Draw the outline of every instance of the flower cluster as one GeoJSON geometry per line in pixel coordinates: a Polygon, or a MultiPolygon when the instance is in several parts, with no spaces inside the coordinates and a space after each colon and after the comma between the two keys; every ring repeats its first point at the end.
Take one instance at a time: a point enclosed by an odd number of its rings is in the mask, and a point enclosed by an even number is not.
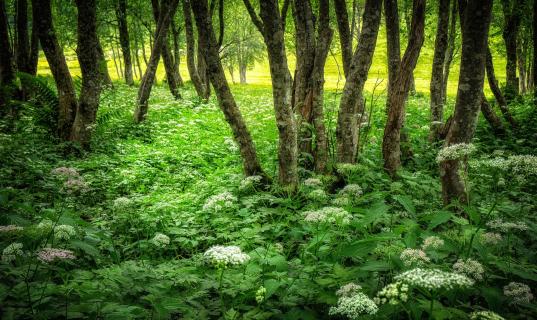
{"type": "Polygon", "coordinates": [[[363,293],[359,292],[351,296],[343,296],[338,299],[337,306],[331,307],[329,311],[329,315],[339,315],[344,316],[350,319],[357,319],[361,316],[366,314],[371,315],[376,314],[378,310],[378,307],[373,300],[363,293]]]}
{"type": "Polygon", "coordinates": [[[54,226],[54,224],[51,220],[47,219],[44,219],[35,227],[42,232],[48,232],[52,230],[54,226]]]}
{"type": "Polygon", "coordinates": [[[24,255],[22,250],[23,246],[21,243],[12,243],[5,248],[2,253],[2,258],[1,258],[4,263],[9,263],[17,259],[17,257],[24,255]]]}
{"type": "Polygon", "coordinates": [[[244,191],[248,191],[254,189],[259,186],[259,185],[263,178],[262,176],[255,175],[253,176],[249,176],[243,179],[240,183],[239,190],[244,191]]]}
{"type": "Polygon", "coordinates": [[[480,311],[472,312],[470,315],[470,319],[473,320],[505,320],[504,318],[496,313],[486,310],[488,311],[480,311]]]}
{"type": "Polygon", "coordinates": [[[351,202],[351,200],[346,196],[339,196],[341,197],[337,197],[332,200],[331,203],[336,206],[340,206],[343,207],[348,206],[351,202]]]}
{"type": "Polygon", "coordinates": [[[340,164],[336,164],[336,169],[339,174],[347,176],[357,173],[358,173],[359,169],[361,168],[357,165],[349,163],[338,163],[340,164]]]}
{"type": "Polygon", "coordinates": [[[54,228],[54,235],[55,239],[59,240],[63,240],[67,241],[68,240],[72,237],[76,235],[76,231],[74,227],[69,225],[59,225],[54,228]]]}
{"type": "Polygon", "coordinates": [[[482,234],[481,234],[480,238],[482,243],[486,245],[494,245],[500,243],[502,240],[502,235],[498,233],[492,232],[487,232],[482,234]]]}
{"type": "Polygon", "coordinates": [[[476,147],[472,144],[460,143],[459,144],[455,144],[445,147],[439,151],[436,160],[439,163],[444,161],[455,160],[459,160],[467,157],[476,151],[476,147]]]}
{"type": "Polygon", "coordinates": [[[316,201],[323,201],[327,199],[328,197],[328,196],[324,190],[320,189],[316,189],[308,193],[307,198],[308,196],[308,199],[316,201]]]}
{"type": "Polygon", "coordinates": [[[68,178],[74,178],[79,177],[79,174],[76,168],[68,167],[60,167],[53,169],[51,172],[51,174],[58,176],[62,176],[68,178]]]}
{"type": "Polygon", "coordinates": [[[491,229],[495,229],[500,231],[503,232],[507,232],[511,230],[513,230],[524,231],[528,229],[528,227],[525,223],[521,222],[505,222],[500,218],[494,220],[487,223],[487,226],[491,228],[491,229]]]}
{"type": "Polygon", "coordinates": [[[170,239],[167,235],[160,233],[156,233],[152,240],[153,243],[158,247],[163,248],[170,244],[170,239]]]}
{"type": "Polygon", "coordinates": [[[69,250],[60,249],[52,248],[42,248],[37,254],[38,259],[43,262],[45,263],[49,263],[58,260],[72,260],[76,258],[73,252],[69,250]]]}
{"type": "Polygon", "coordinates": [[[309,178],[305,180],[304,179],[303,185],[307,187],[311,187],[313,188],[320,187],[322,186],[322,182],[320,179],[316,178],[309,178]]]}
{"type": "Polygon", "coordinates": [[[214,195],[208,198],[203,207],[203,210],[209,212],[218,212],[226,208],[233,208],[238,199],[230,192],[224,192],[220,194],[214,195]]]}
{"type": "Polygon", "coordinates": [[[516,282],[510,282],[508,285],[504,286],[503,291],[504,295],[510,298],[514,304],[522,303],[528,303],[533,299],[533,295],[529,286],[525,284],[516,282]]]}
{"type": "Polygon", "coordinates": [[[264,286],[260,286],[258,290],[256,292],[255,298],[257,303],[260,304],[265,300],[267,290],[266,289],[264,286]]]}
{"type": "Polygon", "coordinates": [[[400,258],[403,262],[405,266],[417,265],[419,266],[424,264],[430,262],[429,258],[423,250],[419,249],[416,249],[408,248],[404,250],[403,250],[400,256],[400,258]]]}
{"type": "Polygon", "coordinates": [[[82,177],[79,177],[75,178],[70,178],[64,182],[64,191],[70,194],[77,193],[83,193],[87,192],[89,188],[87,184],[83,179],[82,177]]]}
{"type": "Polygon", "coordinates": [[[218,267],[226,267],[230,265],[239,265],[244,264],[250,260],[250,256],[242,252],[240,247],[236,246],[214,246],[205,251],[204,255],[211,263],[218,267]]]}
{"type": "Polygon", "coordinates": [[[228,137],[227,136],[224,140],[224,144],[227,146],[228,150],[234,153],[239,151],[239,148],[237,144],[232,138],[228,137]]]}
{"type": "Polygon", "coordinates": [[[352,197],[360,197],[363,193],[362,188],[357,184],[348,184],[350,185],[346,185],[340,192],[341,195],[344,195],[352,197]]]}
{"type": "Polygon", "coordinates": [[[481,263],[477,261],[472,259],[468,259],[464,260],[460,258],[453,266],[453,270],[457,273],[463,274],[478,281],[483,280],[484,269],[481,263]]]}
{"type": "Polygon", "coordinates": [[[119,209],[127,207],[131,205],[133,201],[132,200],[132,199],[125,197],[117,197],[113,202],[113,207],[117,209],[119,209]]]}
{"type": "Polygon", "coordinates": [[[352,296],[358,293],[363,288],[359,285],[351,282],[341,287],[336,291],[336,295],[340,297],[351,296],[352,296]]]}
{"type": "Polygon", "coordinates": [[[377,304],[384,304],[388,303],[392,305],[396,305],[402,302],[403,303],[408,300],[408,296],[409,288],[407,284],[400,282],[396,282],[387,285],[378,293],[376,298],[374,299],[377,304]]]}
{"type": "Polygon", "coordinates": [[[25,228],[15,225],[6,225],[4,226],[0,226],[0,233],[8,233],[21,231],[25,228]]]}
{"type": "Polygon", "coordinates": [[[335,207],[325,207],[315,211],[309,211],[305,212],[305,216],[304,221],[311,223],[336,223],[345,225],[350,223],[352,216],[345,210],[341,208],[335,207]]]}
{"type": "Polygon", "coordinates": [[[425,238],[422,244],[422,249],[425,250],[430,249],[428,248],[437,249],[443,246],[444,244],[444,240],[436,236],[430,236],[426,238],[425,238]]]}
{"type": "Polygon", "coordinates": [[[496,158],[481,160],[474,164],[477,166],[485,166],[490,168],[499,170],[504,171],[509,171],[515,174],[524,176],[529,175],[537,175],[537,156],[529,155],[514,155],[507,158],[496,158]]]}
{"type": "Polygon", "coordinates": [[[466,276],[461,274],[451,272],[447,272],[437,269],[430,269],[416,268],[398,275],[394,278],[396,281],[400,281],[413,287],[417,287],[428,290],[438,290],[442,289],[451,290],[459,287],[463,288],[472,286],[475,282],[466,276]]]}

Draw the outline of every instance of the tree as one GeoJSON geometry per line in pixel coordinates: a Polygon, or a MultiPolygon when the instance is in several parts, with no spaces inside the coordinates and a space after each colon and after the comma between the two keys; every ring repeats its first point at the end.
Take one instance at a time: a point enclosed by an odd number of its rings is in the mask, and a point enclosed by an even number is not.
{"type": "Polygon", "coordinates": [[[446,12],[449,12],[450,6],[450,0],[439,0],[437,28],[431,78],[430,87],[430,97],[431,125],[430,140],[434,141],[438,140],[440,131],[442,126],[443,116],[443,107],[445,100],[443,88],[444,84],[443,82],[446,78],[444,74],[444,63],[448,45],[448,38],[449,16],[446,12]]]}
{"type": "Polygon", "coordinates": [[[276,121],[279,135],[278,157],[279,163],[279,183],[286,189],[292,193],[296,190],[298,183],[298,162],[297,131],[295,117],[292,108],[291,101],[292,97],[291,92],[291,77],[288,66],[284,38],[284,26],[287,11],[285,3],[281,14],[277,0],[272,0],[260,1],[260,11],[259,18],[249,0],[243,0],[250,16],[254,24],[263,36],[267,49],[271,74],[273,97],[276,121]]]}
{"type": "MultiPolygon", "coordinates": [[[[0,46],[3,48],[0,52],[0,107],[5,107],[9,98],[7,90],[12,84],[15,77],[15,72],[13,66],[13,60],[11,46],[9,36],[7,12],[6,11],[5,0],[0,0],[0,46]]],[[[0,109],[0,114],[4,114],[5,110],[0,109]]]]}
{"type": "MultiPolygon", "coordinates": [[[[399,21],[398,4],[397,0],[384,0],[384,9],[386,24],[387,51],[388,61],[388,88],[387,92],[392,92],[391,87],[395,82],[396,77],[401,60],[400,53],[400,34],[399,30],[400,26],[399,21]]],[[[389,110],[389,99],[385,110],[389,110]]]]}
{"type": "Polygon", "coordinates": [[[442,96],[445,104],[447,96],[447,88],[449,76],[450,72],[451,64],[455,55],[456,46],[457,44],[456,39],[458,34],[457,31],[458,1],[452,1],[450,17],[450,23],[448,37],[448,45],[444,59],[443,69],[443,73],[444,77],[443,79],[442,96]]]}
{"type": "MultiPolygon", "coordinates": [[[[482,90],[484,82],[488,33],[492,7],[492,1],[486,0],[469,0],[464,8],[462,5],[459,9],[464,15],[461,15],[462,45],[461,61],[459,82],[454,115],[445,142],[446,147],[461,143],[470,143],[474,134],[478,114],[482,100],[482,90]]],[[[440,172],[444,204],[448,204],[455,200],[464,203],[468,202],[465,186],[459,174],[459,160],[445,160],[440,162],[440,172]]]]}
{"type": "Polygon", "coordinates": [[[506,82],[505,95],[508,101],[512,100],[518,94],[519,90],[518,91],[519,82],[517,76],[517,38],[518,36],[521,18],[521,10],[523,0],[502,0],[501,2],[504,15],[504,26],[502,35],[505,43],[506,55],[506,82]]]}
{"type": "Polygon", "coordinates": [[[50,0],[32,0],[33,17],[40,17],[33,22],[37,24],[38,35],[40,43],[47,60],[57,88],[59,102],[57,135],[63,140],[69,140],[71,135],[71,131],[77,108],[77,101],[76,94],[72,79],[68,69],[63,50],[58,41],[53,24],[50,0]]]}
{"type": "Polygon", "coordinates": [[[486,59],[486,73],[488,81],[489,86],[494,95],[495,98],[504,117],[509,123],[513,127],[517,127],[516,120],[512,116],[509,110],[507,102],[499,87],[495,74],[491,51],[489,46],[487,44],[486,59]]]}
{"type": "Polygon", "coordinates": [[[533,50],[532,72],[533,80],[533,86],[534,102],[537,106],[537,0],[534,0],[533,3],[532,26],[533,26],[532,30],[533,50]]]}
{"type": "Polygon", "coordinates": [[[377,38],[381,17],[381,13],[382,1],[367,0],[365,6],[361,35],[351,61],[348,74],[340,102],[336,132],[337,144],[338,162],[345,163],[355,163],[357,148],[357,105],[356,101],[361,98],[363,90],[372,61],[373,55],[376,45],[377,38]]]}
{"type": "Polygon", "coordinates": [[[84,147],[88,149],[90,143],[92,127],[95,123],[100,98],[102,75],[99,64],[100,55],[99,48],[101,48],[97,34],[96,14],[96,0],[75,0],[78,11],[78,23],[77,32],[78,36],[77,53],[82,75],[82,83],[78,107],[73,125],[70,140],[79,143],[84,147]]]}
{"type": "Polygon", "coordinates": [[[327,141],[324,123],[323,98],[324,68],[333,33],[329,25],[329,0],[319,0],[319,12],[316,20],[313,13],[312,6],[309,0],[294,0],[293,5],[293,13],[295,22],[296,38],[296,52],[297,62],[293,87],[293,108],[297,115],[297,127],[299,131],[299,154],[313,154],[315,169],[320,172],[325,171],[327,160],[327,141]],[[315,151],[313,147],[314,137],[308,127],[313,127],[315,132],[315,151]]]}
{"type": "Polygon", "coordinates": [[[128,28],[127,21],[127,5],[126,0],[118,0],[116,8],[116,15],[118,23],[120,42],[124,63],[124,72],[125,80],[128,85],[134,85],[133,74],[133,69],[131,55],[130,41],[128,28]]]}
{"type": "Polygon", "coordinates": [[[414,0],[413,3],[411,29],[409,40],[395,79],[393,85],[389,88],[392,90],[388,94],[389,105],[388,116],[384,132],[382,150],[384,161],[384,167],[389,174],[394,177],[401,164],[401,129],[403,125],[405,117],[405,102],[412,83],[412,74],[417,62],[424,40],[425,8],[425,0],[414,0]]]}
{"type": "Polygon", "coordinates": [[[148,101],[155,78],[156,72],[164,44],[167,39],[167,35],[171,19],[178,6],[178,0],[164,0],[161,6],[161,14],[159,14],[154,43],[150,59],[143,77],[141,83],[138,93],[137,104],[134,114],[134,120],[138,123],[144,120],[147,114],[148,106],[148,101]]]}
{"type": "Polygon", "coordinates": [[[195,60],[196,52],[195,44],[194,31],[192,22],[190,0],[182,0],[184,20],[185,26],[186,42],[187,52],[187,66],[191,80],[199,97],[204,99],[208,99],[207,92],[205,84],[202,80],[198,71],[198,67],[195,60]]]}
{"type": "Polygon", "coordinates": [[[219,55],[219,45],[216,39],[211,21],[207,4],[207,0],[199,0],[191,3],[201,41],[200,44],[207,65],[209,77],[216,93],[220,108],[224,114],[225,118],[232,130],[234,138],[238,145],[243,161],[243,168],[245,176],[260,175],[265,176],[258,159],[253,141],[238,107],[232,94],[226,79],[219,55]]]}

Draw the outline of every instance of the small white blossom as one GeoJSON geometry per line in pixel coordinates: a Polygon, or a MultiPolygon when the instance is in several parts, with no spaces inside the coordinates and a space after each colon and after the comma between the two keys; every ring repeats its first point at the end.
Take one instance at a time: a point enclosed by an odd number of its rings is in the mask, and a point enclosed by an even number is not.
{"type": "Polygon", "coordinates": [[[119,197],[113,200],[113,207],[117,209],[119,209],[124,208],[129,206],[133,203],[132,199],[125,197],[119,197]]]}
{"type": "Polygon", "coordinates": [[[73,252],[69,250],[58,249],[54,248],[42,248],[37,254],[39,260],[45,263],[49,263],[58,260],[72,260],[76,258],[73,252]]]}
{"type": "Polygon", "coordinates": [[[442,289],[451,290],[459,287],[463,288],[472,286],[475,282],[473,280],[464,275],[452,272],[447,272],[437,269],[428,269],[416,268],[398,275],[393,278],[397,281],[400,281],[413,287],[417,287],[428,290],[437,290],[442,289]]]}
{"type": "Polygon", "coordinates": [[[158,247],[163,248],[170,244],[170,239],[167,235],[160,233],[156,233],[152,240],[153,243],[158,247]]]}
{"type": "Polygon", "coordinates": [[[359,285],[351,282],[341,287],[336,291],[336,295],[340,297],[348,296],[352,296],[356,294],[361,291],[362,287],[359,285]]]}
{"type": "Polygon", "coordinates": [[[533,299],[533,295],[529,286],[525,284],[516,282],[511,282],[503,288],[504,295],[510,298],[514,304],[524,303],[528,303],[533,299]]]}
{"type": "Polygon", "coordinates": [[[348,176],[356,173],[359,171],[360,167],[354,164],[348,163],[338,163],[340,164],[336,164],[336,169],[338,173],[344,175],[348,176]]]}
{"type": "Polygon", "coordinates": [[[417,265],[419,266],[424,264],[430,262],[429,258],[423,250],[419,249],[416,249],[408,248],[404,250],[403,250],[400,256],[400,258],[403,262],[405,266],[417,265]]]}
{"type": "Polygon", "coordinates": [[[453,270],[458,273],[463,274],[478,281],[483,280],[484,269],[482,265],[477,261],[472,259],[468,259],[464,260],[460,258],[453,266],[453,270]]]}
{"type": "Polygon", "coordinates": [[[250,256],[242,252],[240,247],[236,246],[214,246],[205,251],[204,255],[211,263],[218,267],[226,267],[232,265],[239,265],[244,264],[250,260],[250,256]]]}
{"type": "Polygon", "coordinates": [[[307,197],[311,200],[319,201],[323,201],[327,199],[328,197],[328,196],[324,190],[320,189],[316,189],[308,193],[307,197]]]}
{"type": "Polygon", "coordinates": [[[442,148],[439,152],[436,159],[438,163],[445,161],[454,160],[459,160],[467,157],[476,151],[476,147],[472,144],[460,143],[459,144],[455,144],[442,148]]]}
{"type": "Polygon", "coordinates": [[[63,240],[67,241],[68,240],[72,237],[76,235],[76,231],[74,227],[69,225],[59,225],[54,228],[54,235],[55,239],[59,240],[63,240]]]}
{"type": "Polygon", "coordinates": [[[335,207],[325,207],[315,211],[308,211],[304,213],[305,216],[304,221],[310,223],[317,223],[321,224],[326,223],[332,224],[336,223],[346,225],[344,224],[349,224],[353,217],[345,210],[341,208],[335,207]]]}
{"type": "Polygon", "coordinates": [[[505,318],[504,318],[496,313],[495,313],[491,311],[475,311],[477,312],[472,312],[470,315],[470,319],[473,320],[505,320],[505,318]]]}
{"type": "Polygon", "coordinates": [[[309,178],[305,180],[304,179],[303,185],[307,187],[320,187],[322,186],[322,182],[320,179],[316,178],[309,178]]]}
{"type": "Polygon", "coordinates": [[[240,184],[239,188],[241,191],[245,191],[254,189],[259,186],[259,185],[263,178],[261,176],[255,175],[253,176],[249,176],[243,179],[240,184]]]}
{"type": "Polygon", "coordinates": [[[2,261],[5,263],[9,263],[17,259],[17,257],[22,256],[23,254],[23,249],[22,251],[23,245],[20,243],[13,243],[4,248],[4,249],[2,253],[2,261]]]}
{"type": "Polygon", "coordinates": [[[491,229],[495,229],[504,232],[508,232],[512,230],[524,231],[528,229],[528,227],[525,223],[521,222],[505,222],[500,218],[494,220],[487,223],[487,226],[491,228],[491,229]]]}
{"type": "Polygon", "coordinates": [[[392,305],[396,305],[402,302],[404,303],[408,300],[408,296],[409,288],[407,284],[400,282],[397,282],[389,284],[380,291],[374,301],[378,304],[385,304],[387,303],[392,305]]]}
{"type": "Polygon", "coordinates": [[[25,228],[15,225],[7,225],[3,226],[0,226],[0,233],[9,233],[21,231],[25,228]]]}
{"type": "Polygon", "coordinates": [[[66,181],[64,183],[64,191],[71,194],[74,193],[83,193],[87,192],[89,188],[88,187],[87,183],[81,178],[83,177],[80,177],[76,178],[70,178],[66,181]]]}
{"type": "Polygon", "coordinates": [[[76,168],[68,167],[60,167],[53,169],[51,172],[51,174],[68,178],[74,178],[79,176],[79,174],[76,168]]]}
{"type": "Polygon", "coordinates": [[[430,236],[426,238],[425,238],[422,245],[422,249],[425,250],[430,249],[428,248],[437,249],[443,246],[444,244],[444,240],[436,236],[430,236]]]}
{"type": "Polygon", "coordinates": [[[350,319],[359,319],[363,315],[372,315],[377,313],[378,308],[374,301],[372,300],[364,294],[360,292],[352,296],[343,296],[338,299],[337,306],[331,307],[329,311],[329,315],[339,315],[344,316],[350,319]]]}
{"type": "Polygon", "coordinates": [[[482,243],[488,245],[495,245],[501,242],[502,240],[502,235],[498,233],[492,232],[488,232],[481,234],[480,238],[482,243]]]}
{"type": "Polygon", "coordinates": [[[348,184],[350,185],[346,185],[339,193],[342,195],[344,195],[352,197],[360,197],[363,193],[362,188],[357,184],[348,184]]]}
{"type": "Polygon", "coordinates": [[[239,148],[237,144],[232,138],[228,137],[227,136],[224,140],[224,144],[227,146],[228,150],[234,153],[238,152],[239,150],[239,148]]]}
{"type": "Polygon", "coordinates": [[[351,201],[348,196],[340,196],[335,198],[330,202],[333,204],[333,205],[343,207],[348,206],[351,202],[351,201]]]}
{"type": "Polygon", "coordinates": [[[47,219],[44,219],[36,226],[38,230],[39,230],[42,232],[47,232],[51,231],[54,225],[54,224],[51,220],[47,219]]]}
{"type": "Polygon", "coordinates": [[[237,198],[233,194],[229,192],[223,192],[223,193],[212,196],[208,198],[203,207],[203,210],[209,212],[218,212],[224,209],[229,209],[234,207],[236,202],[237,202],[237,198]]]}

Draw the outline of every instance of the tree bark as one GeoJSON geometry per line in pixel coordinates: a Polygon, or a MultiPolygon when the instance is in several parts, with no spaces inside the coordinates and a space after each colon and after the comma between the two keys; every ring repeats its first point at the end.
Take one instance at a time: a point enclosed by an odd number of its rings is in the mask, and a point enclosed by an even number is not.
{"type": "Polygon", "coordinates": [[[171,19],[171,24],[173,43],[173,73],[177,78],[177,84],[179,87],[183,86],[183,80],[181,76],[179,71],[180,61],[180,42],[179,38],[180,32],[181,31],[180,27],[176,26],[175,19],[171,19]]]}
{"type": "Polygon", "coordinates": [[[18,70],[27,73],[31,73],[30,56],[30,46],[28,30],[28,4],[26,0],[16,0],[16,15],[15,19],[16,25],[16,62],[18,70]]]}
{"type": "Polygon", "coordinates": [[[247,69],[247,65],[244,63],[239,63],[239,70],[240,84],[246,84],[247,82],[246,75],[247,69]]]}
{"type": "Polygon", "coordinates": [[[99,72],[101,80],[101,85],[107,86],[109,87],[113,87],[113,85],[109,72],[107,62],[107,60],[100,42],[97,42],[97,50],[99,65],[99,72]]]}
{"type": "Polygon", "coordinates": [[[517,124],[516,120],[512,116],[508,107],[507,102],[498,85],[497,78],[496,80],[495,74],[491,51],[489,46],[487,46],[486,53],[486,73],[488,81],[489,86],[494,95],[500,109],[504,117],[509,123],[512,127],[516,128],[517,124]]]}
{"type": "Polygon", "coordinates": [[[138,123],[142,121],[146,118],[148,107],[148,101],[155,78],[156,72],[164,44],[167,38],[167,34],[172,14],[176,11],[179,0],[165,0],[162,4],[162,14],[159,15],[152,52],[138,92],[137,105],[134,114],[134,120],[138,123]]]}
{"type": "Polygon", "coordinates": [[[348,76],[351,62],[353,54],[352,49],[352,38],[350,29],[349,25],[349,21],[346,4],[346,0],[334,0],[334,5],[337,18],[338,31],[340,39],[342,56],[344,73],[346,77],[348,76]]]}
{"type": "Polygon", "coordinates": [[[505,96],[508,102],[510,101],[520,93],[518,89],[517,66],[517,40],[520,23],[520,9],[522,6],[522,0],[503,0],[501,1],[504,14],[505,23],[502,35],[505,43],[506,53],[506,81],[505,96]]]}
{"type": "Polygon", "coordinates": [[[191,3],[201,41],[199,44],[207,64],[207,68],[210,79],[216,93],[220,108],[224,114],[225,118],[232,130],[234,139],[238,143],[243,162],[243,168],[245,176],[259,175],[266,176],[262,169],[258,159],[253,141],[227,82],[224,71],[220,61],[219,52],[219,46],[215,36],[207,5],[207,0],[198,0],[191,3]]]}
{"type": "Polygon", "coordinates": [[[278,157],[279,165],[279,182],[282,187],[290,192],[294,192],[298,185],[298,163],[297,130],[291,101],[292,97],[291,91],[292,83],[287,61],[284,38],[283,19],[279,11],[278,0],[265,0],[260,2],[260,20],[255,12],[249,0],[244,0],[244,2],[253,22],[262,34],[267,48],[271,75],[274,105],[276,121],[279,135],[278,157]]]}
{"type": "MultiPolygon", "coordinates": [[[[487,49],[487,40],[492,7],[492,1],[486,0],[469,0],[461,18],[462,40],[462,50],[459,83],[454,115],[445,142],[445,146],[461,143],[470,143],[474,135],[477,117],[482,101],[487,49]]],[[[465,186],[459,174],[459,161],[454,160],[440,162],[440,172],[444,204],[448,204],[456,200],[462,203],[468,203],[465,186]]]]}
{"type": "Polygon", "coordinates": [[[351,63],[349,73],[343,91],[340,103],[336,133],[337,143],[338,162],[343,163],[355,163],[357,148],[357,119],[356,101],[361,97],[371,64],[376,45],[377,38],[381,17],[381,13],[382,1],[371,0],[367,0],[365,6],[363,17],[363,23],[361,35],[351,63]]]}
{"type": "Polygon", "coordinates": [[[127,22],[127,5],[126,0],[118,0],[116,11],[116,15],[118,22],[120,44],[122,52],[124,64],[124,74],[125,80],[127,85],[131,86],[134,84],[133,75],[133,69],[131,55],[130,43],[128,27],[127,22]]]}
{"type": "Polygon", "coordinates": [[[59,101],[58,120],[57,135],[63,140],[69,140],[77,108],[77,101],[75,89],[73,83],[65,58],[62,47],[60,46],[53,26],[50,0],[32,0],[33,16],[40,18],[33,21],[37,24],[38,37],[55,81],[57,89],[59,101]]]}
{"type": "Polygon", "coordinates": [[[489,124],[494,134],[499,135],[504,135],[506,132],[504,127],[499,117],[497,116],[492,108],[488,102],[484,93],[482,94],[481,111],[486,120],[489,124]]]}
{"type": "MultiPolygon", "coordinates": [[[[401,59],[400,52],[400,42],[399,21],[398,4],[397,0],[384,0],[384,9],[386,24],[387,51],[388,61],[388,79],[387,92],[391,92],[391,87],[395,81],[401,59]]],[[[388,99],[387,103],[386,110],[390,109],[388,99]]]]}
{"type": "Polygon", "coordinates": [[[194,32],[192,22],[190,0],[183,0],[182,3],[183,7],[183,11],[185,26],[186,41],[187,53],[187,66],[191,80],[199,97],[204,98],[205,91],[204,86],[200,77],[195,60],[195,53],[196,55],[194,32]]]}
{"type": "Polygon", "coordinates": [[[384,161],[384,167],[389,174],[394,177],[401,164],[401,129],[403,125],[405,116],[405,102],[411,86],[412,74],[417,62],[424,40],[425,6],[425,0],[414,0],[413,4],[411,28],[411,34],[393,86],[388,98],[390,108],[385,129],[382,148],[384,161]]]}
{"type": "Polygon", "coordinates": [[[533,51],[532,69],[533,89],[534,101],[534,105],[537,106],[537,0],[533,0],[533,4],[532,25],[533,51]]]}
{"type": "MultiPolygon", "coordinates": [[[[0,0],[0,44],[3,49],[0,50],[0,86],[3,86],[11,84],[15,77],[15,71],[13,67],[13,63],[12,50],[9,37],[8,24],[8,19],[4,0],[0,0]]],[[[4,106],[2,103],[2,107],[4,106]]]]}
{"type": "Polygon", "coordinates": [[[38,32],[37,28],[38,24],[34,19],[32,13],[32,26],[30,44],[30,52],[29,69],[29,73],[35,76],[37,74],[37,70],[39,57],[39,41],[38,32]]]}
{"type": "Polygon", "coordinates": [[[435,42],[435,47],[433,59],[432,72],[430,86],[430,109],[431,115],[430,119],[431,123],[430,127],[431,131],[429,137],[431,141],[437,141],[439,137],[439,133],[442,125],[443,117],[443,108],[445,100],[443,96],[444,66],[444,62],[448,45],[448,38],[449,16],[448,14],[450,6],[450,0],[439,0],[438,13],[437,30],[435,42]]]}
{"type": "Polygon", "coordinates": [[[78,142],[85,148],[89,148],[91,137],[92,128],[95,124],[96,117],[99,104],[101,88],[102,72],[99,68],[100,47],[96,22],[97,17],[96,6],[96,0],[75,0],[78,11],[78,26],[77,30],[78,40],[76,49],[82,75],[82,84],[78,107],[71,134],[71,141],[78,142]]]}
{"type": "Polygon", "coordinates": [[[447,98],[447,88],[448,84],[451,65],[454,57],[455,51],[457,32],[458,3],[459,2],[455,0],[450,2],[452,2],[450,18],[450,24],[448,38],[448,45],[444,59],[443,66],[443,73],[442,92],[443,102],[445,105],[447,98]]]}
{"type": "Polygon", "coordinates": [[[526,55],[525,44],[522,35],[519,35],[519,38],[517,42],[517,62],[519,77],[519,90],[520,94],[525,94],[527,90],[526,85],[526,75],[527,77],[526,68],[526,55]]]}

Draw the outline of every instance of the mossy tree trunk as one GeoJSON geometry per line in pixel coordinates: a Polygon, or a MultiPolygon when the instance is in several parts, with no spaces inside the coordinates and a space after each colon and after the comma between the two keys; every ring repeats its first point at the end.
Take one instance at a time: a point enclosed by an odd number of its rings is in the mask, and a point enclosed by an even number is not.
{"type": "Polygon", "coordinates": [[[191,12],[190,0],[182,0],[184,20],[185,25],[186,43],[187,52],[186,56],[187,60],[187,66],[191,80],[197,93],[200,98],[205,98],[205,91],[204,84],[199,74],[195,59],[196,55],[196,50],[194,32],[192,21],[191,12]]]}
{"type": "Polygon", "coordinates": [[[123,57],[124,65],[124,75],[126,84],[131,86],[134,84],[133,75],[133,68],[131,54],[130,42],[128,26],[127,21],[127,0],[118,0],[116,8],[116,15],[118,23],[119,35],[119,39],[123,57]]]}

